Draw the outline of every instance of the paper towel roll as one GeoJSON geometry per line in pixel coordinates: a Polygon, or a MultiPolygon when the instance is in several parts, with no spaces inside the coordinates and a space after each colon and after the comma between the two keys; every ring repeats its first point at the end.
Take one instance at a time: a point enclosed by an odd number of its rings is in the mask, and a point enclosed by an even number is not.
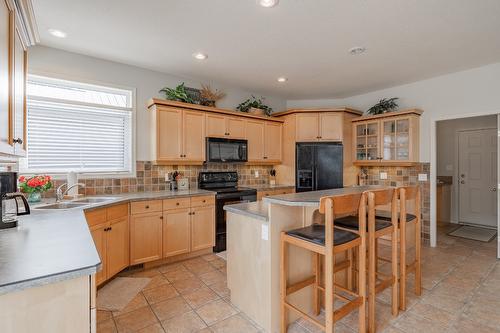
{"type": "MultiPolygon", "coordinates": [[[[78,176],[76,172],[69,172],[67,175],[67,184],[68,188],[77,183],[78,181],[78,176]]],[[[69,196],[74,196],[78,194],[78,187],[73,187],[68,193],[69,196]]]]}

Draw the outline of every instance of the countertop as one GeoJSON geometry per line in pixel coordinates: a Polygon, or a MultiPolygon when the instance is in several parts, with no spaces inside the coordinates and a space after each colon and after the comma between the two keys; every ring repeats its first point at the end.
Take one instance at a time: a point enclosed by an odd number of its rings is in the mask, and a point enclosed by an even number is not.
{"type": "Polygon", "coordinates": [[[362,192],[368,190],[373,189],[388,188],[385,186],[379,186],[372,185],[368,186],[356,186],[334,189],[317,191],[293,193],[273,196],[263,198],[264,202],[272,204],[278,204],[290,206],[306,206],[319,207],[320,199],[325,196],[331,196],[349,194],[362,192]]]}
{"type": "MultiPolygon", "coordinates": [[[[161,199],[207,195],[216,193],[208,191],[195,189],[189,190],[133,193],[114,195],[104,195],[113,199],[108,201],[64,210],[42,210],[33,205],[30,215],[19,216],[19,224],[17,228],[0,230],[0,295],[7,293],[75,278],[96,273],[100,267],[101,263],[85,218],[84,211],[125,202],[153,199],[161,199]]],[[[55,203],[52,198],[51,203],[55,203]]]]}
{"type": "Polygon", "coordinates": [[[267,222],[268,220],[268,204],[262,201],[257,201],[255,202],[244,203],[229,205],[225,205],[223,210],[233,213],[246,216],[267,222]]]}
{"type": "Polygon", "coordinates": [[[258,185],[244,185],[242,186],[255,189],[258,191],[265,191],[283,189],[288,189],[292,188],[295,189],[295,185],[279,184],[272,185],[268,184],[262,184],[258,185]]]}

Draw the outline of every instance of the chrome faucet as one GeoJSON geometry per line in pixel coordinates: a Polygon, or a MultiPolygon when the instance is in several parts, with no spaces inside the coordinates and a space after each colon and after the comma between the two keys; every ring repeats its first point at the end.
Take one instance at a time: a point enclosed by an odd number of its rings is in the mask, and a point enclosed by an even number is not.
{"type": "Polygon", "coordinates": [[[61,185],[56,189],[56,202],[61,201],[68,192],[73,188],[79,186],[83,188],[85,188],[85,184],[81,183],[77,183],[70,186],[69,187],[67,183],[65,183],[61,185]],[[67,187],[65,191],[62,191],[62,189],[65,185],[67,187]]]}

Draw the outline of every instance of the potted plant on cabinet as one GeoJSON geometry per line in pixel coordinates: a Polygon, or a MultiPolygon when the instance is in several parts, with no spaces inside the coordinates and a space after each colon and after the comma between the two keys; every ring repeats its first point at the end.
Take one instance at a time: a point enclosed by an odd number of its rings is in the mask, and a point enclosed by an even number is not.
{"type": "Polygon", "coordinates": [[[268,106],[263,103],[264,98],[263,97],[259,98],[256,98],[256,97],[252,95],[252,97],[239,104],[236,108],[238,111],[245,112],[256,115],[265,115],[263,114],[270,116],[272,112],[272,108],[268,106]]]}
{"type": "Polygon", "coordinates": [[[182,102],[194,104],[194,100],[192,98],[188,93],[185,86],[184,82],[183,82],[175,88],[164,87],[164,88],[159,91],[159,92],[164,93],[167,100],[179,101],[182,102]]]}
{"type": "Polygon", "coordinates": [[[211,86],[209,85],[203,85],[202,83],[201,87],[202,87],[200,91],[201,99],[200,104],[205,106],[216,107],[216,102],[221,99],[225,97],[226,95],[225,93],[218,90],[219,89],[212,90],[211,86]]]}

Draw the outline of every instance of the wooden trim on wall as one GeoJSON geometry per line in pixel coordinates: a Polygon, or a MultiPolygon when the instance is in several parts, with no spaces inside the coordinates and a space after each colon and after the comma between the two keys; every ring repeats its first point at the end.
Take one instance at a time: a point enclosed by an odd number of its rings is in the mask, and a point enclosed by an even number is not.
{"type": "Polygon", "coordinates": [[[390,112],[384,113],[384,114],[369,116],[363,116],[358,118],[354,118],[351,122],[357,122],[362,121],[373,120],[383,118],[388,118],[401,116],[406,115],[413,115],[420,116],[424,111],[420,109],[414,108],[416,109],[408,109],[400,111],[390,112]]]}
{"type": "Polygon", "coordinates": [[[360,116],[364,113],[363,112],[349,107],[335,107],[333,108],[313,108],[295,109],[291,109],[279,112],[273,113],[273,117],[278,117],[291,114],[298,113],[305,113],[312,112],[310,113],[325,112],[343,112],[350,113],[355,115],[360,116]]]}
{"type": "Polygon", "coordinates": [[[251,118],[277,122],[285,122],[281,119],[278,119],[273,116],[261,116],[253,115],[241,112],[205,106],[175,101],[166,100],[162,99],[153,98],[148,101],[147,107],[150,108],[155,105],[168,106],[177,108],[197,110],[202,111],[222,114],[229,115],[237,117],[246,118],[251,118]]]}

